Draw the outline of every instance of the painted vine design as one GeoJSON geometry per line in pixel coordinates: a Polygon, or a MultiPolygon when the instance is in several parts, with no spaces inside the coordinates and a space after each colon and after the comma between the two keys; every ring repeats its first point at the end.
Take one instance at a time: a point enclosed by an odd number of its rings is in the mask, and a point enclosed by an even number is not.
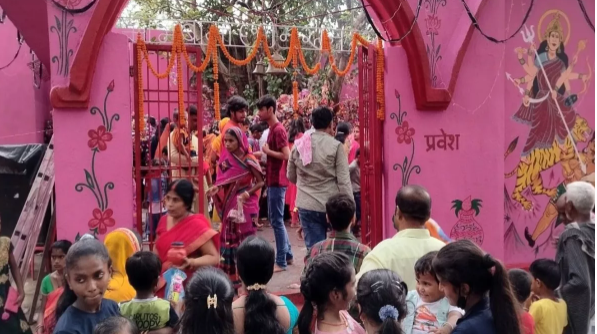
{"type": "Polygon", "coordinates": [[[441,53],[440,55],[441,44],[437,44],[435,39],[439,32],[441,25],[441,20],[437,15],[439,7],[443,7],[446,6],[447,0],[426,0],[424,1],[427,11],[431,14],[425,19],[426,25],[426,35],[428,35],[430,39],[430,43],[426,45],[426,51],[430,66],[430,76],[432,84],[435,88],[437,85],[437,76],[436,74],[437,64],[442,58],[441,53]]]}
{"type": "Polygon", "coordinates": [[[73,56],[74,52],[72,48],[69,48],[69,37],[71,32],[76,33],[77,31],[76,27],[74,27],[74,19],[69,20],[68,13],[64,9],[61,13],[61,18],[55,16],[55,24],[50,27],[50,32],[54,32],[58,35],[59,49],[59,54],[52,57],[51,59],[52,63],[57,63],[57,74],[61,75],[64,77],[68,76],[69,72],[71,56],[73,56]]]}
{"type": "Polygon", "coordinates": [[[114,212],[109,205],[109,190],[115,189],[115,184],[111,181],[107,182],[102,186],[98,180],[96,169],[96,157],[102,152],[107,150],[109,142],[113,139],[112,131],[113,121],[120,121],[120,116],[117,112],[110,116],[108,115],[107,102],[110,95],[114,90],[114,80],[112,80],[107,87],[107,91],[105,96],[102,109],[96,106],[90,107],[90,114],[93,115],[99,114],[103,123],[95,129],[91,129],[87,132],[89,138],[87,144],[92,151],[91,166],[91,171],[84,169],[85,181],[75,185],[76,192],[82,192],[86,189],[90,191],[96,199],[97,207],[92,210],[92,217],[88,222],[89,231],[94,235],[102,235],[106,233],[109,227],[113,227],[116,223],[113,217],[114,212]]]}
{"type": "Polygon", "coordinates": [[[402,163],[403,164],[397,163],[392,166],[395,171],[400,170],[402,176],[401,183],[403,187],[408,184],[411,174],[414,170],[415,174],[420,174],[422,168],[418,165],[413,165],[413,163],[415,152],[415,141],[414,139],[415,129],[410,127],[408,121],[404,120],[407,115],[407,111],[402,111],[401,104],[401,97],[398,91],[395,91],[395,95],[398,101],[398,113],[390,113],[390,118],[396,120],[398,125],[395,131],[397,136],[397,140],[398,144],[403,144],[412,145],[412,149],[410,159],[406,155],[402,163]]]}

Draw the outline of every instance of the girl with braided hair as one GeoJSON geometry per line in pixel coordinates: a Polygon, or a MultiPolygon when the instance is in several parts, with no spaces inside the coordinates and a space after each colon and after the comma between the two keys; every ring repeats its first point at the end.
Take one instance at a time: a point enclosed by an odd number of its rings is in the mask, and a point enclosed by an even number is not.
{"type": "Polygon", "coordinates": [[[350,258],[343,253],[331,252],[320,254],[313,258],[301,280],[301,291],[305,302],[298,319],[299,334],[320,334],[324,333],[345,334],[366,334],[365,330],[352,318],[346,310],[356,294],[355,288],[356,282],[354,267],[350,258]]]}
{"type": "Polygon", "coordinates": [[[371,334],[375,333],[384,334],[403,334],[401,323],[407,314],[406,297],[408,291],[406,285],[395,272],[387,269],[378,269],[365,273],[358,282],[357,293],[357,300],[360,311],[360,317],[367,332],[371,334]]]}

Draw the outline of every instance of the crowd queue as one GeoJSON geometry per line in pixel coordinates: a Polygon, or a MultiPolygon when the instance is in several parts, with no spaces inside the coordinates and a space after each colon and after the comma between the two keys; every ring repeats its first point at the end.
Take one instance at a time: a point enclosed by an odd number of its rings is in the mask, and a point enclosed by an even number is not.
{"type": "MultiPolygon", "coordinates": [[[[506,270],[502,263],[468,240],[450,241],[431,218],[431,195],[418,185],[403,186],[396,195],[393,222],[397,234],[370,249],[358,241],[359,181],[359,147],[345,144],[355,140],[349,126],[341,125],[333,131],[333,112],[325,107],[316,108],[311,115],[309,131],[297,120],[289,132],[277,119],[275,99],[267,95],[257,103],[260,122],[249,127],[245,122],[248,106],[242,97],[232,97],[228,104],[228,119],[219,123],[219,135],[204,135],[205,164],[196,160],[198,141],[192,131],[179,127],[156,135],[155,152],[171,157],[179,155],[183,173],[193,173],[192,168],[204,168],[207,202],[212,201],[214,209],[210,217],[196,213],[197,184],[178,174],[171,177],[164,189],[164,208],[155,205],[159,216],[149,221],[149,232],[155,239],[154,251],[142,251],[142,237],[124,227],[108,233],[103,243],[88,234],[73,244],[63,239],[54,243],[51,250],[53,270],[41,283],[42,305],[36,328],[30,328],[19,306],[24,297],[23,283],[8,238],[0,238],[0,333],[108,334],[167,333],[196,334],[308,334],[312,333],[389,334],[563,334],[588,334],[594,317],[595,231],[593,213],[595,202],[595,186],[585,182],[571,182],[557,203],[559,218],[566,226],[557,241],[556,259],[536,259],[527,271],[519,269],[506,270]],[[294,192],[291,206],[308,250],[299,288],[305,302],[300,311],[289,299],[268,293],[268,284],[275,273],[284,270],[295,261],[284,222],[284,208],[288,192],[294,192]],[[182,306],[163,299],[171,267],[186,273],[182,306]],[[267,215],[275,234],[275,247],[256,235],[262,203],[266,203],[267,215]],[[182,246],[186,255],[176,265],[168,254],[173,248],[182,246]],[[10,287],[9,273],[13,278],[15,288],[10,287]]],[[[197,117],[196,108],[188,108],[189,128],[197,117]]]]}

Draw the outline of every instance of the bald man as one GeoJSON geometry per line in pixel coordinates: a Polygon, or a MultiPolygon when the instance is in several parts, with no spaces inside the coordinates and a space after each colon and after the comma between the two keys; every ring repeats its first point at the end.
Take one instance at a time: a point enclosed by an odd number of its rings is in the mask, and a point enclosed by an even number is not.
{"type": "Polygon", "coordinates": [[[416,289],[416,277],[414,269],[415,262],[424,255],[432,251],[437,251],[444,246],[444,242],[432,237],[424,224],[430,219],[431,207],[431,198],[429,194],[423,187],[415,185],[407,185],[399,190],[395,200],[396,206],[393,218],[394,227],[398,232],[393,238],[384,240],[375,247],[364,259],[358,274],[357,279],[366,272],[376,269],[389,269],[396,272],[400,276],[410,289],[416,289]]]}

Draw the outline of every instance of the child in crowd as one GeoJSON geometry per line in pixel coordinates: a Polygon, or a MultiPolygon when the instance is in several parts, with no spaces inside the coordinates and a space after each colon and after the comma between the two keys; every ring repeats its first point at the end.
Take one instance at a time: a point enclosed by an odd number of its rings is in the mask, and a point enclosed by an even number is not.
{"type": "Polygon", "coordinates": [[[140,334],[139,330],[133,322],[127,318],[122,316],[112,316],[99,323],[94,329],[93,334],[140,334]]]}
{"type": "Polygon", "coordinates": [[[432,262],[438,252],[434,251],[426,254],[417,261],[414,268],[417,280],[416,289],[409,291],[407,297],[408,313],[402,324],[405,334],[422,334],[427,333],[448,334],[452,332],[456,326],[457,321],[463,316],[464,311],[457,307],[451,306],[448,300],[440,289],[438,280],[432,266],[432,262]]]}
{"type": "Polygon", "coordinates": [[[232,303],[235,291],[230,280],[224,272],[219,269],[212,267],[203,267],[196,271],[189,282],[186,287],[185,304],[185,310],[180,321],[180,334],[235,334],[233,318],[232,303]]]}
{"type": "Polygon", "coordinates": [[[439,250],[432,263],[435,272],[439,280],[441,288],[450,304],[465,310],[466,315],[457,322],[457,327],[451,334],[521,334],[517,310],[506,271],[501,263],[485,252],[470,240],[461,240],[448,244],[439,250]]]}
{"type": "Polygon", "coordinates": [[[385,269],[377,269],[365,273],[358,282],[356,298],[361,313],[360,317],[368,334],[404,334],[400,324],[404,319],[407,314],[407,309],[406,300],[407,289],[406,285],[395,272],[385,269]]]}
{"type": "Polygon", "coordinates": [[[65,258],[68,251],[72,244],[69,240],[58,240],[51,245],[51,263],[53,272],[45,276],[41,283],[41,295],[40,312],[37,317],[38,324],[37,329],[37,334],[52,334],[56,323],[55,310],[58,300],[63,291],[62,287],[64,278],[65,258]]]}
{"type": "Polygon", "coordinates": [[[512,269],[508,271],[509,280],[515,297],[519,304],[519,314],[524,333],[525,334],[535,334],[535,326],[533,318],[528,312],[526,304],[531,294],[532,276],[524,270],[518,269],[512,269]]]}
{"type": "Polygon", "coordinates": [[[533,294],[533,299],[537,299],[531,305],[529,311],[535,322],[535,330],[537,334],[561,334],[568,323],[567,318],[567,306],[565,301],[557,297],[554,290],[558,288],[561,279],[559,266],[555,261],[548,259],[538,259],[533,262],[529,269],[533,279],[531,286],[531,290],[533,294]]]}
{"type": "Polygon", "coordinates": [[[68,251],[65,261],[65,280],[64,291],[59,299],[56,312],[57,323],[53,334],[69,334],[92,333],[95,326],[107,318],[120,314],[118,306],[114,301],[102,298],[108,286],[112,273],[111,259],[105,246],[98,240],[85,238],[78,241],[68,251]]]}
{"type": "Polygon", "coordinates": [[[349,168],[350,177],[356,209],[356,221],[353,227],[353,232],[356,237],[360,237],[361,215],[361,203],[360,180],[360,148],[358,148],[355,155],[355,159],[350,163],[349,168]]]}
{"type": "Polygon", "coordinates": [[[130,283],[137,293],[133,300],[126,302],[120,304],[120,311],[123,316],[132,320],[140,331],[151,331],[169,327],[175,329],[179,319],[174,309],[171,305],[169,301],[156,297],[154,293],[156,289],[161,271],[162,264],[158,256],[152,252],[148,251],[142,251],[134,254],[126,260],[126,271],[130,283]]]}
{"type": "Polygon", "coordinates": [[[154,159],[152,163],[153,167],[151,170],[150,174],[147,175],[149,186],[146,186],[147,196],[147,200],[149,205],[148,218],[146,221],[144,241],[153,240],[155,239],[155,233],[160,219],[167,211],[163,203],[167,191],[168,173],[168,148],[164,146],[161,159],[154,159]]]}
{"type": "Polygon", "coordinates": [[[349,196],[344,194],[336,194],[329,198],[326,204],[326,211],[328,222],[331,224],[333,231],[328,238],[315,244],[307,253],[305,257],[305,272],[312,258],[319,254],[332,251],[345,253],[351,260],[357,273],[360,269],[364,257],[371,251],[369,247],[360,243],[350,232],[350,229],[355,220],[355,205],[349,196]]]}
{"type": "Polygon", "coordinates": [[[347,310],[356,293],[355,289],[356,281],[354,266],[350,258],[342,252],[327,252],[317,256],[310,262],[306,271],[301,280],[300,290],[304,298],[304,304],[298,319],[298,326],[299,334],[309,334],[328,333],[343,334],[347,333],[356,334],[366,334],[365,330],[350,316],[347,310]]]}

